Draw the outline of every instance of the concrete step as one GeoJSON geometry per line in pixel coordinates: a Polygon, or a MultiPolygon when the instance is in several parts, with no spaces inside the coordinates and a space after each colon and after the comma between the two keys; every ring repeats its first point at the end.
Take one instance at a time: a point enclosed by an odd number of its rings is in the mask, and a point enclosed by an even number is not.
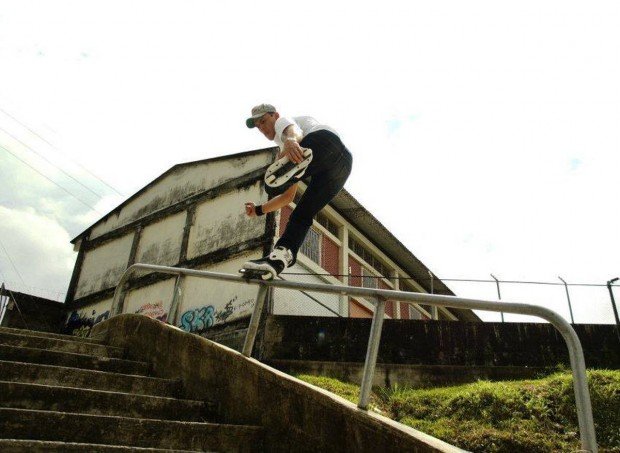
{"type": "Polygon", "coordinates": [[[0,332],[0,344],[13,346],[35,348],[56,351],[93,355],[102,357],[123,358],[124,354],[123,348],[107,346],[103,344],[89,343],[82,342],[70,339],[70,340],[36,336],[5,332],[0,332]]]}
{"type": "Polygon", "coordinates": [[[34,363],[55,365],[69,367],[138,375],[146,375],[148,371],[148,364],[144,362],[140,362],[81,354],[45,350],[36,348],[19,347],[0,344],[0,360],[16,361],[28,363],[34,363]]]}
{"type": "Polygon", "coordinates": [[[70,452],[109,453],[123,453],[127,452],[146,453],[189,453],[188,450],[157,449],[110,445],[60,442],[8,439],[0,439],[0,451],[4,453],[25,453],[70,452]]]}
{"type": "Polygon", "coordinates": [[[211,450],[220,451],[253,452],[262,451],[262,428],[251,426],[129,418],[125,417],[93,415],[59,412],[4,408],[0,408],[0,423],[3,427],[1,435],[8,439],[38,440],[85,443],[197,451],[211,450]]]}
{"type": "Polygon", "coordinates": [[[148,419],[195,421],[215,421],[216,415],[215,406],[204,402],[198,401],[125,393],[25,383],[0,381],[0,407],[39,410],[47,410],[61,412],[72,412],[97,415],[109,415],[148,419]]]}
{"type": "Polygon", "coordinates": [[[181,397],[182,393],[181,381],[150,377],[73,368],[59,366],[9,361],[0,361],[0,379],[12,382],[32,383],[48,385],[112,391],[136,394],[169,397],[181,397]]]}
{"type": "Polygon", "coordinates": [[[82,342],[86,343],[103,344],[103,340],[97,339],[80,337],[69,335],[58,334],[47,332],[37,331],[21,329],[5,327],[0,327],[0,332],[34,336],[57,339],[66,340],[70,340],[82,342]]]}

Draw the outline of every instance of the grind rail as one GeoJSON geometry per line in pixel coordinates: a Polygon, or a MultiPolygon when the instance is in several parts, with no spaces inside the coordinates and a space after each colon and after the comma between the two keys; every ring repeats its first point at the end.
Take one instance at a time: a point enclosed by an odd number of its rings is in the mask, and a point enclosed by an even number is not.
{"type": "Polygon", "coordinates": [[[174,323],[177,309],[180,276],[189,276],[216,280],[259,285],[258,292],[242,352],[247,357],[251,356],[262,312],[269,287],[362,297],[371,301],[375,306],[370,332],[358,407],[367,410],[370,397],[371,385],[373,379],[387,300],[461,309],[471,309],[538,316],[547,321],[561,333],[568,348],[572,373],[582,451],[586,451],[594,453],[598,452],[589,390],[587,383],[585,361],[582,346],[576,333],[569,323],[557,313],[544,307],[520,303],[489,301],[448,296],[326,284],[306,283],[281,280],[270,280],[246,279],[236,275],[189,269],[137,263],[130,266],[123,274],[116,288],[111,311],[112,315],[120,314],[122,310],[121,298],[124,292],[125,285],[134,272],[140,270],[177,275],[177,279],[170,311],[169,319],[174,323]]]}

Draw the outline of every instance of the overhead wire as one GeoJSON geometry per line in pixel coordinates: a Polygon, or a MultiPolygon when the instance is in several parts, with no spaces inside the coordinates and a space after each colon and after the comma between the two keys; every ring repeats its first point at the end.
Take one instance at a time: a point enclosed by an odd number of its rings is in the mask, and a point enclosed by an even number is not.
{"type": "Polygon", "coordinates": [[[93,190],[81,182],[61,168],[53,163],[48,159],[18,138],[16,137],[5,129],[0,126],[0,130],[38,156],[58,170],[66,176],[96,196],[101,198],[105,196],[93,190]]]}
{"type": "Polygon", "coordinates": [[[14,263],[11,257],[1,240],[0,241],[0,246],[3,250],[7,257],[14,270],[19,277],[23,285],[24,284],[25,286],[25,282],[17,268],[14,263]]]}
{"type": "MultiPolygon", "coordinates": [[[[51,143],[42,136],[18,119],[5,110],[0,107],[0,111],[17,123],[19,124],[41,140],[57,151],[66,156],[58,147],[51,143]]],[[[121,193],[115,188],[111,185],[93,173],[85,167],[78,162],[73,159],[71,159],[74,163],[94,178],[119,195],[123,197],[126,196],[121,193]]]]}
{"type": "Polygon", "coordinates": [[[21,162],[26,165],[34,171],[71,196],[90,209],[91,209],[101,215],[105,215],[99,211],[95,208],[86,202],[79,198],[68,190],[60,185],[38,170],[6,148],[0,144],[0,148],[1,148],[10,154],[21,162]]]}

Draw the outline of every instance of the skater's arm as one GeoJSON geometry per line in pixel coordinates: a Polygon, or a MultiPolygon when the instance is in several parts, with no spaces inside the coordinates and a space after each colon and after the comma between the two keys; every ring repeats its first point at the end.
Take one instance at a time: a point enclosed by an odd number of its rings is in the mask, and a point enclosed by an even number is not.
{"type": "Polygon", "coordinates": [[[279,156],[279,158],[286,156],[293,162],[298,163],[303,160],[303,152],[301,147],[299,144],[302,138],[297,128],[292,125],[290,125],[284,129],[281,136],[283,144],[283,148],[279,156]]]}
{"type": "MultiPolygon", "coordinates": [[[[261,206],[264,214],[278,210],[287,205],[291,203],[294,199],[297,190],[298,184],[296,183],[290,187],[283,193],[275,197],[267,202],[261,206]]],[[[257,216],[255,203],[249,202],[245,204],[246,214],[251,217],[257,216]]]]}

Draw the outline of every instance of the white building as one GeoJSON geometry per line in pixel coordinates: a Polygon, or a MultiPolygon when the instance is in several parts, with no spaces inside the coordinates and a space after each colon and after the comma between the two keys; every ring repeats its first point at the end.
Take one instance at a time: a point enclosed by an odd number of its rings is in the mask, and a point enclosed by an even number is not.
{"type": "MultiPolygon", "coordinates": [[[[69,333],[86,335],[93,324],[109,317],[114,290],[125,269],[133,263],[146,263],[236,273],[245,261],[262,256],[270,250],[287,220],[293,206],[260,218],[248,218],[243,211],[245,201],[264,202],[268,199],[262,181],[263,173],[277,153],[276,147],[175,165],[71,241],[79,252],[66,300],[68,309],[66,329],[69,333]]],[[[317,217],[298,258],[297,264],[282,275],[286,279],[344,284],[419,292],[431,292],[429,270],[344,189],[317,217]]],[[[132,278],[123,302],[123,312],[140,313],[171,322],[186,330],[201,333],[215,326],[245,319],[251,314],[256,294],[256,286],[193,278],[179,278],[169,275],[149,274],[132,278]],[[178,288],[177,314],[169,314],[176,284],[178,288]]],[[[278,289],[271,294],[271,313],[322,316],[371,317],[372,305],[363,299],[320,294],[306,294],[278,289]]],[[[400,319],[431,319],[480,321],[472,311],[440,308],[434,311],[427,307],[388,302],[386,312],[388,317],[400,319]]],[[[453,294],[440,280],[435,277],[433,287],[435,294],[453,294]]]]}

